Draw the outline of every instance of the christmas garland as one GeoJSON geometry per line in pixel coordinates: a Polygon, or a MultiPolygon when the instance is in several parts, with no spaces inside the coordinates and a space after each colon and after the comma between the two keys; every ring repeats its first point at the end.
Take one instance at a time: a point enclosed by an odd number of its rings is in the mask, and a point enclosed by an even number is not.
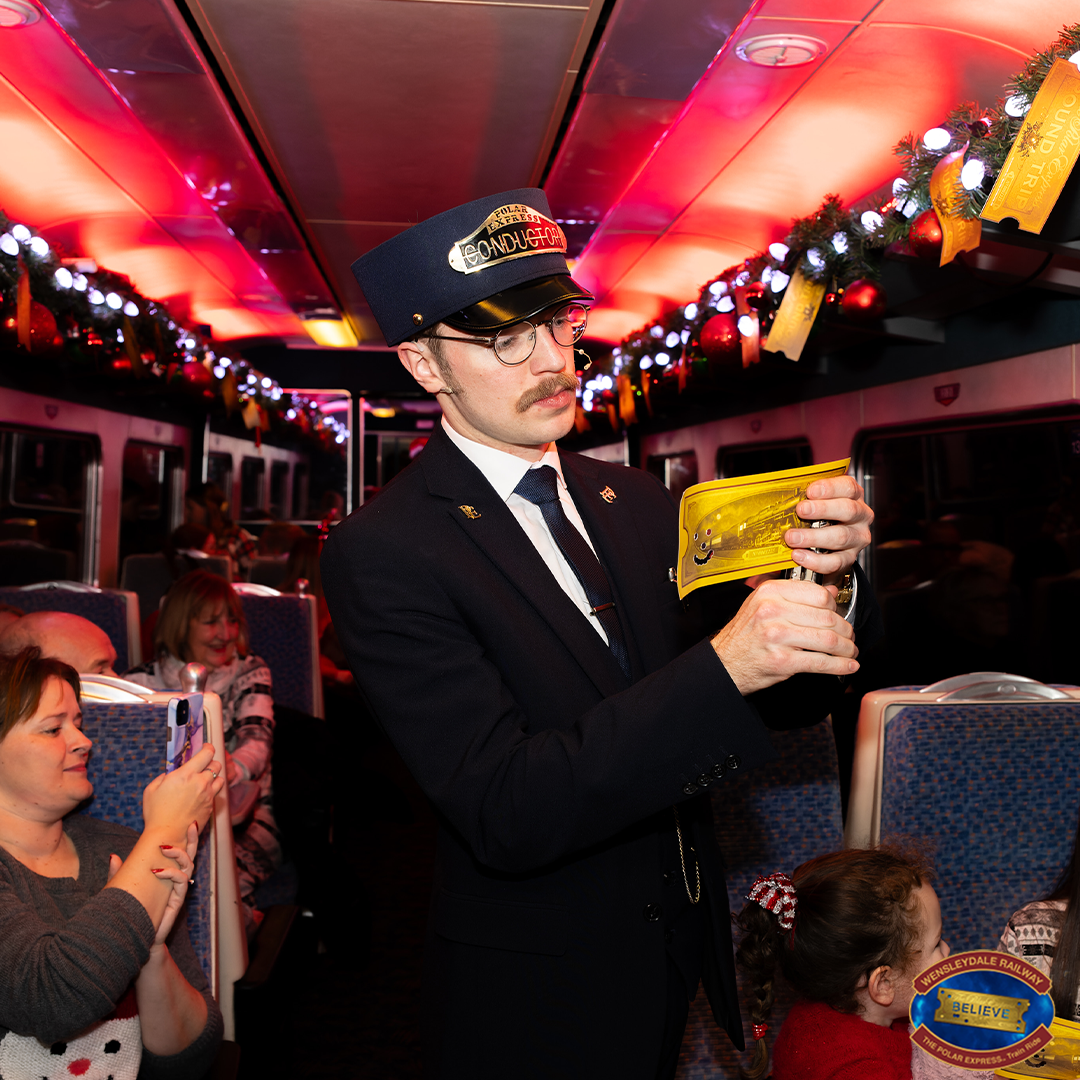
{"type": "Polygon", "coordinates": [[[312,399],[290,392],[240,358],[232,359],[206,335],[175,323],[164,306],[141,295],[125,276],[100,268],[90,259],[67,258],[27,226],[13,222],[0,210],[0,360],[27,354],[59,369],[61,362],[75,378],[105,379],[130,390],[180,392],[210,404],[219,398],[229,415],[238,410],[247,428],[255,430],[257,443],[272,426],[295,430],[327,450],[342,446],[350,434],[344,425],[322,412],[312,399]]]}
{"type": "MultiPolygon", "coordinates": [[[[704,285],[696,299],[629,335],[591,371],[581,393],[584,413],[606,413],[614,426],[635,421],[639,401],[652,413],[652,397],[661,386],[667,389],[731,377],[745,366],[742,339],[767,334],[793,274],[827,288],[822,310],[839,311],[853,323],[880,318],[885,309],[885,296],[878,283],[885,254],[915,255],[938,260],[942,233],[930,190],[931,177],[946,155],[962,151],[964,163],[959,182],[949,188],[943,209],[949,216],[968,221],[977,219],[1032,104],[1055,61],[1065,59],[1080,64],[1080,26],[1064,27],[1054,44],[1038,53],[1006,84],[1003,97],[989,109],[968,102],[952,109],[937,128],[901,139],[894,150],[902,166],[890,192],[856,209],[846,208],[836,195],[827,195],[818,211],[794,222],[784,241],[722,272],[704,285]]],[[[585,416],[579,415],[579,430],[588,425],[585,416]]]]}

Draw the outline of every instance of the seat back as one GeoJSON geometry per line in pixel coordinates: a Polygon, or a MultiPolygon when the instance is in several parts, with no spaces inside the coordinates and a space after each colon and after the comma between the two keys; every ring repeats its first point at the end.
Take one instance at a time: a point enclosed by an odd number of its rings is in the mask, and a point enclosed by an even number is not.
{"type": "Polygon", "coordinates": [[[1075,833],[1080,797],[1075,765],[1080,758],[1080,699],[1061,703],[915,703],[896,709],[883,723],[879,836],[909,835],[932,842],[945,937],[954,951],[994,947],[1009,916],[1023,904],[1047,894],[1064,868],[1075,833]]]}
{"type": "MultiPolygon", "coordinates": [[[[82,811],[100,819],[127,826],[140,833],[143,827],[142,792],[149,781],[165,770],[166,758],[168,703],[119,704],[83,700],[83,730],[95,745],[88,764],[88,778],[94,786],[94,795],[82,811]]],[[[213,930],[214,915],[210,901],[212,868],[211,833],[209,829],[202,835],[195,870],[196,885],[188,895],[188,929],[196,955],[216,995],[213,930]]]]}
{"type": "Polygon", "coordinates": [[[161,600],[178,576],[191,570],[202,569],[231,581],[231,568],[228,556],[209,556],[202,553],[176,552],[172,565],[164,552],[145,554],[133,554],[125,557],[121,573],[121,588],[137,593],[139,601],[140,617],[144,620],[159,609],[161,600]]]}
{"type": "Polygon", "coordinates": [[[242,585],[234,586],[239,594],[248,626],[251,651],[265,661],[271,672],[275,702],[321,718],[325,715],[320,671],[316,600],[310,595],[278,594],[268,589],[250,591],[242,585]]]}
{"type": "MultiPolygon", "coordinates": [[[[83,729],[95,744],[88,765],[88,777],[94,785],[94,797],[79,811],[142,831],[142,793],[147,783],[165,769],[166,758],[168,702],[174,693],[155,693],[143,704],[125,704],[83,700],[83,729]]],[[[214,825],[203,832],[195,867],[195,884],[188,893],[187,910],[188,928],[194,950],[224,1015],[226,1039],[233,1039],[235,1028],[232,985],[248,965],[238,897],[235,860],[227,797],[220,794],[216,802],[214,825]]],[[[213,742],[222,765],[224,743],[220,700],[216,694],[206,693],[203,700],[207,737],[213,742]]]]}
{"type": "Polygon", "coordinates": [[[113,589],[100,589],[77,582],[51,581],[45,583],[17,588],[0,588],[0,601],[27,611],[62,611],[82,616],[95,624],[107,634],[116,650],[118,670],[127,670],[142,663],[142,652],[139,628],[139,600],[135,592],[113,589]]]}
{"type": "Polygon", "coordinates": [[[254,557],[250,566],[248,578],[251,583],[264,585],[277,589],[284,580],[288,565],[288,554],[281,555],[259,555],[254,557]]]}
{"type": "MultiPolygon", "coordinates": [[[[796,866],[816,856],[842,847],[841,803],[836,749],[831,723],[828,719],[810,728],[769,733],[780,758],[720,784],[711,792],[717,838],[727,866],[728,899],[733,914],[739,912],[756,877],[780,870],[790,874],[796,866]]],[[[740,1057],[748,1065],[749,1053],[740,1056],[725,1035],[718,1030],[702,990],[692,1004],[677,1075],[680,1080],[703,1080],[716,1077],[737,1078],[740,1057]]],[[[767,1036],[770,1046],[794,1000],[789,990],[779,985],[767,1036]]],[[[744,1035],[748,1048],[754,1045],[744,1010],[744,1035]]],[[[741,1003],[746,1001],[746,986],[740,971],[738,980],[741,1003]]]]}

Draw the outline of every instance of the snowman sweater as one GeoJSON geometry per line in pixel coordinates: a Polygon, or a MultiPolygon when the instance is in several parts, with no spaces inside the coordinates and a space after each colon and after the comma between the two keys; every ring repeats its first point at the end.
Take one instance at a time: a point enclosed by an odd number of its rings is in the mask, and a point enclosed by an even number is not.
{"type": "MultiPolygon", "coordinates": [[[[64,829],[75,845],[80,861],[79,879],[41,877],[0,847],[0,970],[6,973],[0,981],[0,1061],[5,1057],[5,1044],[27,1035],[40,1042],[46,1056],[59,1066],[68,1041],[100,1021],[131,1019],[133,996],[127,993],[148,957],[156,932],[143,906],[124,889],[106,889],[110,853],[126,858],[138,837],[133,830],[81,815],[66,819],[64,829]]],[[[179,1055],[161,1056],[142,1050],[141,1080],[200,1077],[210,1067],[222,1035],[222,1017],[192,949],[184,922],[179,919],[168,940],[169,953],[189,983],[203,994],[208,1006],[207,1024],[200,1036],[179,1055]]],[[[104,1053],[115,1054],[121,1028],[104,1041],[104,1053]]],[[[120,1066],[120,1057],[112,1056],[109,1063],[120,1066]]],[[[107,1074],[123,1073],[110,1067],[107,1074]]]]}

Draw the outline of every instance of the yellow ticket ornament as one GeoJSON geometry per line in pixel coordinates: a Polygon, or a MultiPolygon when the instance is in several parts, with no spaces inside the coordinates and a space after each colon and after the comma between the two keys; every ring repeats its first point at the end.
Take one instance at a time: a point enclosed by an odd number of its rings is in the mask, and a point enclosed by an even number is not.
{"type": "Polygon", "coordinates": [[[680,506],[680,529],[677,583],[680,600],[699,587],[795,567],[790,550],[783,540],[786,530],[807,524],[795,514],[795,507],[806,498],[806,488],[815,480],[845,475],[850,458],[807,467],[706,482],[685,489],[680,506]]]}

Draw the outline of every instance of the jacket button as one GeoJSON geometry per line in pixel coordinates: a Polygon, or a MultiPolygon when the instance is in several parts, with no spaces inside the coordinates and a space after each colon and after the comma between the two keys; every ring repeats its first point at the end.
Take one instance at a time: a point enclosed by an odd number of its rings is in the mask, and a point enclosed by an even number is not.
{"type": "Polygon", "coordinates": [[[733,754],[728,756],[724,763],[727,770],[733,771],[738,770],[741,766],[741,759],[737,756],[733,754]]]}
{"type": "Polygon", "coordinates": [[[692,782],[688,782],[682,789],[683,794],[689,796],[695,794],[698,790],[697,785],[692,782]]]}
{"type": "Polygon", "coordinates": [[[712,774],[715,778],[719,778],[723,777],[726,771],[724,764],[718,763],[712,767],[712,774]]]}
{"type": "Polygon", "coordinates": [[[651,922],[659,921],[663,914],[663,910],[661,905],[651,903],[646,905],[643,910],[643,916],[646,921],[651,922]]]}
{"type": "Polygon", "coordinates": [[[709,774],[703,773],[697,777],[696,781],[699,786],[703,788],[707,788],[713,779],[709,774]]]}

